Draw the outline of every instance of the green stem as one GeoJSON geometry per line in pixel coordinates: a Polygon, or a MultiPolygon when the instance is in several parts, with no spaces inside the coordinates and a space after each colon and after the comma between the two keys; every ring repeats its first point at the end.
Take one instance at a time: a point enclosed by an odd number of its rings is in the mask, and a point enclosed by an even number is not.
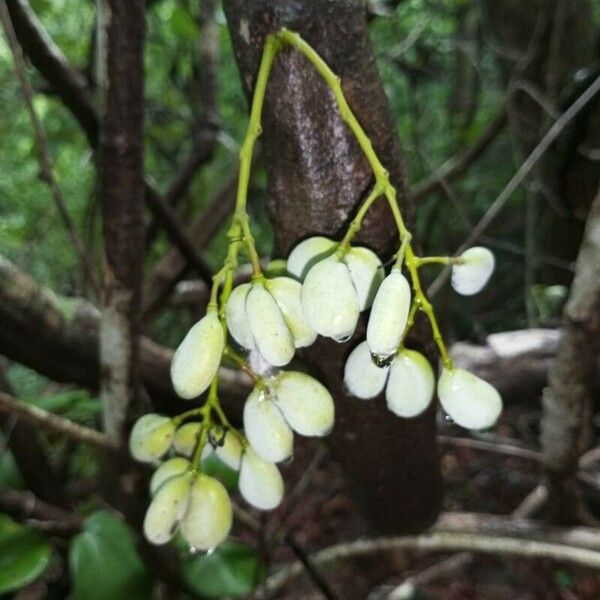
{"type": "Polygon", "coordinates": [[[420,267],[426,265],[434,264],[451,265],[464,264],[465,260],[461,257],[437,256],[428,256],[426,257],[417,257],[417,266],[420,267]]]}
{"type": "Polygon", "coordinates": [[[356,234],[360,229],[362,225],[362,222],[367,212],[376,199],[381,195],[383,190],[380,185],[376,184],[364,201],[356,215],[350,224],[343,239],[341,241],[337,251],[340,257],[347,253],[351,242],[356,234]]]}
{"type": "Polygon", "coordinates": [[[262,378],[253,370],[243,356],[242,356],[229,346],[226,346],[224,350],[224,355],[234,362],[237,366],[249,375],[255,383],[260,382],[262,378]]]}
{"type": "MultiPolygon", "coordinates": [[[[404,260],[411,277],[415,299],[420,308],[428,317],[432,330],[433,337],[439,351],[444,367],[452,368],[452,363],[441,335],[435,314],[422,289],[418,271],[417,259],[410,242],[410,233],[405,224],[397,201],[395,188],[390,182],[388,173],[375,152],[372,143],[349,106],[343,92],[340,79],[310,45],[303,40],[299,34],[283,28],[280,32],[267,37],[267,46],[270,39],[276,39],[297,49],[308,59],[323,78],[331,90],[336,100],[341,117],[353,132],[373,171],[376,182],[375,188],[384,193],[386,197],[399,232],[400,238],[405,247],[404,260]]],[[[374,202],[370,195],[366,202],[374,202]]],[[[363,211],[361,206],[359,214],[363,211]]]]}

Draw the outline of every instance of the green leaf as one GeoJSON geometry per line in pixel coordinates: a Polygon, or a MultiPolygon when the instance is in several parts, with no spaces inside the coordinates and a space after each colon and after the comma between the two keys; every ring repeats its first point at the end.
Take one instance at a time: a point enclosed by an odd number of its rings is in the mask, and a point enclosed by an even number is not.
{"type": "Polygon", "coordinates": [[[217,479],[230,491],[236,490],[238,486],[239,473],[224,463],[213,453],[202,461],[202,472],[217,479]]]}
{"type": "Polygon", "coordinates": [[[72,600],[146,600],[152,597],[152,582],[135,548],[133,537],[127,526],[116,516],[108,512],[100,511],[90,516],[85,522],[84,531],[74,538],[70,547],[69,560],[73,583],[72,600]]]}
{"type": "MultiPolygon", "coordinates": [[[[12,453],[7,449],[0,453],[0,485],[15,489],[24,489],[24,483],[21,474],[15,461],[12,453]]],[[[0,439],[0,443],[4,443],[4,441],[0,439]]]]}
{"type": "Polygon", "coordinates": [[[253,589],[264,577],[264,568],[259,559],[257,552],[245,544],[229,541],[218,546],[212,553],[195,556],[182,560],[182,578],[193,592],[203,597],[210,598],[219,598],[225,596],[243,596],[249,594],[253,589]]]}
{"type": "Polygon", "coordinates": [[[32,582],[42,574],[50,562],[52,551],[50,546],[37,531],[17,524],[5,515],[0,515],[0,594],[4,594],[18,589],[32,582]]]}

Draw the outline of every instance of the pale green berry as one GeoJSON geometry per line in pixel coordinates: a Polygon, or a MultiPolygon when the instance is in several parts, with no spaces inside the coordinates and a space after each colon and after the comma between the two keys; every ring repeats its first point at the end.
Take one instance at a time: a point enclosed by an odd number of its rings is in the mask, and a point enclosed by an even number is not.
{"type": "Polygon", "coordinates": [[[224,349],[225,337],[222,325],[215,311],[211,311],[192,327],[175,352],[171,365],[171,377],[175,391],[181,398],[190,399],[198,396],[206,390],[217,373],[224,349]]]}
{"type": "Polygon", "coordinates": [[[399,269],[394,268],[384,280],[378,290],[374,300],[368,322],[366,338],[372,353],[381,359],[386,359],[395,353],[402,338],[406,326],[411,304],[411,296],[410,285],[399,269]]]}
{"type": "Polygon", "coordinates": [[[457,368],[451,370],[444,368],[438,383],[437,390],[441,405],[448,415],[459,425],[468,429],[473,429],[477,430],[489,428],[497,421],[502,409],[502,401],[500,395],[492,385],[466,370],[457,368]]]}
{"type": "Polygon", "coordinates": [[[495,266],[495,261],[494,256],[490,250],[484,247],[473,247],[463,252],[460,258],[464,261],[463,264],[457,264],[452,266],[451,284],[455,291],[462,295],[473,295],[477,293],[485,286],[492,274],[495,266]]]}
{"type": "Polygon", "coordinates": [[[293,434],[282,413],[267,391],[255,388],[251,393],[246,401],[243,414],[244,430],[248,441],[258,456],[269,462],[279,462],[291,458],[293,451],[293,434]]]}
{"type": "Polygon", "coordinates": [[[218,445],[214,448],[214,452],[219,459],[233,470],[239,470],[240,466],[242,451],[242,446],[238,437],[230,431],[226,431],[222,445],[218,445]]]}
{"type": "Polygon", "coordinates": [[[410,418],[421,414],[431,403],[435,386],[435,380],[433,371],[427,359],[421,353],[404,348],[394,359],[390,366],[388,381],[386,387],[386,399],[389,410],[401,417],[410,418]]]}
{"type": "Polygon", "coordinates": [[[388,374],[389,366],[378,367],[374,363],[371,357],[371,353],[367,342],[363,341],[351,352],[345,364],[344,375],[344,382],[349,392],[356,397],[363,399],[375,398],[384,388],[388,374]]]}
{"type": "Polygon", "coordinates": [[[162,485],[173,477],[181,475],[191,468],[190,462],[186,459],[182,457],[174,457],[164,462],[154,473],[150,481],[150,493],[153,497],[162,485]]]}
{"type": "Polygon", "coordinates": [[[275,300],[281,311],[285,321],[293,337],[295,347],[298,348],[309,346],[313,344],[317,336],[316,332],[305,317],[301,299],[302,289],[302,284],[292,278],[286,277],[278,277],[266,281],[265,285],[275,300]]]}
{"type": "Polygon", "coordinates": [[[265,275],[269,278],[272,278],[280,276],[286,276],[288,272],[287,269],[287,261],[284,259],[272,259],[267,265],[264,271],[265,275]]]}
{"type": "Polygon", "coordinates": [[[332,256],[316,263],[309,271],[305,278],[302,290],[302,305],[307,319],[316,332],[324,336],[332,338],[338,341],[345,341],[354,333],[359,317],[359,306],[355,289],[347,266],[336,257],[332,256]]]}
{"type": "Polygon", "coordinates": [[[384,273],[383,266],[378,256],[372,251],[364,247],[352,247],[345,255],[343,259],[347,266],[356,292],[358,302],[359,310],[362,311],[368,308],[372,303],[376,293],[384,277],[384,273]]]}
{"type": "Polygon", "coordinates": [[[190,472],[171,478],[161,486],[151,502],[145,516],[143,528],[145,536],[151,543],[160,545],[168,542],[175,534],[179,524],[187,509],[189,501],[193,474],[190,472]]]}
{"type": "Polygon", "coordinates": [[[312,266],[335,251],[338,244],[334,241],[328,238],[320,236],[315,236],[304,240],[295,247],[290,254],[287,261],[287,271],[300,280],[303,280],[312,266]]]}
{"type": "Polygon", "coordinates": [[[154,462],[163,456],[170,449],[175,431],[175,426],[170,418],[161,415],[150,413],[137,420],[132,429],[130,436],[129,444],[130,452],[134,459],[143,462],[154,462]]]}
{"type": "Polygon", "coordinates": [[[232,336],[239,345],[250,350],[255,347],[254,340],[246,314],[246,299],[251,287],[247,282],[234,288],[231,293],[227,303],[226,312],[227,326],[232,336]]]}
{"type": "Polygon", "coordinates": [[[189,504],[180,524],[181,534],[194,549],[206,551],[214,548],[226,539],[232,526],[232,508],[229,496],[225,488],[218,480],[203,474],[199,474],[192,483],[189,504]]]}
{"type": "Polygon", "coordinates": [[[285,321],[282,313],[274,298],[261,282],[254,282],[248,294],[246,300],[246,314],[256,346],[260,353],[271,365],[280,366],[288,364],[294,356],[294,343],[292,335],[285,321]]]}
{"type": "Polygon", "coordinates": [[[179,427],[175,433],[173,441],[173,445],[177,453],[189,457],[193,454],[202,425],[200,422],[189,422],[179,427]]]}
{"type": "Polygon", "coordinates": [[[330,432],[334,423],[334,402],[327,388],[314,378],[302,372],[286,371],[276,376],[270,386],[275,398],[276,403],[291,428],[298,433],[305,436],[324,436],[330,432]]]}
{"type": "Polygon", "coordinates": [[[276,465],[270,462],[265,461],[256,454],[251,447],[247,447],[242,458],[239,480],[239,489],[241,494],[246,501],[255,507],[262,510],[270,510],[276,508],[282,500],[284,492],[284,482],[276,465]]]}

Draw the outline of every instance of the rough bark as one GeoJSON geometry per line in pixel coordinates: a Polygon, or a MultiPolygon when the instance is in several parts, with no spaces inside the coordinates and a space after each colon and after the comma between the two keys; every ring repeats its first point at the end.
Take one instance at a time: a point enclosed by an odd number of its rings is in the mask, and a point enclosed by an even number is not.
{"type": "Polygon", "coordinates": [[[99,178],[103,223],[104,245],[104,280],[100,329],[100,361],[101,375],[100,392],[103,405],[104,429],[111,440],[120,441],[124,439],[128,414],[139,392],[138,381],[139,340],[144,231],[143,218],[144,187],[143,174],[143,49],[145,28],[143,0],[100,0],[98,4],[99,16],[99,66],[102,101],[100,127],[99,178]]]}
{"type": "MultiPolygon", "coordinates": [[[[372,173],[354,138],[340,118],[332,94],[304,57],[288,48],[279,55],[271,75],[263,117],[263,146],[268,175],[269,210],[279,251],[284,255],[302,238],[315,233],[338,237],[344,229],[372,182],[372,173]]],[[[385,532],[416,531],[430,524],[438,513],[441,500],[441,486],[435,437],[434,408],[415,420],[400,420],[388,413],[379,399],[366,403],[346,396],[341,379],[345,357],[358,339],[359,333],[350,344],[340,345],[321,339],[304,357],[321,376],[336,398],[336,424],[331,442],[334,452],[343,464],[361,503],[374,525],[385,532]]],[[[367,36],[365,6],[360,0],[283,1],[263,0],[251,3],[240,0],[226,0],[224,6],[245,91],[251,95],[265,34],[284,26],[299,32],[312,44],[339,76],[350,105],[365,129],[397,188],[403,211],[410,223],[412,212],[405,188],[405,177],[393,119],[374,62],[372,50],[367,36]]],[[[392,219],[385,203],[381,202],[366,217],[359,241],[386,256],[392,250],[396,235],[392,219]]],[[[420,337],[412,345],[422,346],[420,337]]]]}
{"type": "Polygon", "coordinates": [[[588,218],[584,238],[577,261],[575,277],[563,315],[563,335],[556,360],[549,374],[549,383],[544,395],[544,408],[541,439],[546,473],[549,484],[549,515],[560,522],[574,521],[580,516],[580,501],[576,478],[578,458],[590,443],[590,426],[594,399],[598,399],[600,390],[600,192],[592,205],[588,218]]]}

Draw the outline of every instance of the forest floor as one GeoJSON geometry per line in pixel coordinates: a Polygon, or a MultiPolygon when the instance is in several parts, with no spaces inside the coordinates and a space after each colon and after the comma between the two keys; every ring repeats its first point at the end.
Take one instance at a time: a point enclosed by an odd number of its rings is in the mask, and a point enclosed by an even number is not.
{"type": "MultiPolygon", "coordinates": [[[[419,588],[413,600],[600,600],[600,572],[544,559],[523,559],[479,554],[462,568],[419,588]]],[[[350,496],[341,468],[328,453],[316,468],[312,467],[310,482],[304,493],[291,497],[276,511],[263,519],[262,539],[247,531],[239,530],[239,536],[261,547],[270,572],[296,558],[288,545],[276,542],[272,537],[283,526],[308,554],[335,544],[373,535],[350,496]]],[[[539,479],[539,466],[531,460],[461,447],[440,447],[442,468],[445,484],[445,510],[509,515],[536,486],[539,479]]],[[[318,568],[339,600],[381,600],[406,578],[448,558],[449,554],[397,551],[344,561],[318,568]]],[[[496,430],[496,435],[519,441],[531,448],[536,448],[540,413],[508,408],[496,430]]],[[[298,438],[294,462],[284,468],[287,488],[293,490],[313,460],[319,446],[313,441],[298,438]]],[[[323,595],[305,574],[289,581],[276,597],[287,600],[321,600],[323,595]]],[[[464,436],[464,432],[449,424],[440,423],[440,434],[464,436]]]]}

